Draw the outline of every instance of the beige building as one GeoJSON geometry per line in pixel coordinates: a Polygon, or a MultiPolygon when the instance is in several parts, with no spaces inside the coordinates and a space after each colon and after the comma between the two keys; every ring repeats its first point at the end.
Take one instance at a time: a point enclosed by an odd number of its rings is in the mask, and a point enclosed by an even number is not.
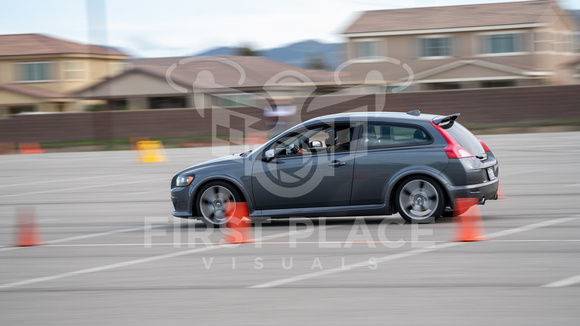
{"type": "Polygon", "coordinates": [[[0,116],[5,115],[32,112],[56,112],[81,111],[89,102],[80,102],[70,96],[71,93],[122,71],[125,64],[123,60],[129,56],[117,50],[98,46],[81,44],[38,34],[16,34],[14,35],[0,35],[0,116]]]}
{"type": "Polygon", "coordinates": [[[395,81],[399,86],[394,90],[423,90],[561,84],[576,83],[579,79],[572,78],[563,65],[578,57],[576,39],[578,23],[553,0],[537,0],[502,3],[369,11],[362,13],[343,33],[348,40],[347,47],[348,60],[339,68],[349,73],[352,80],[381,79],[395,81]]]}
{"type": "Polygon", "coordinates": [[[136,59],[131,61],[132,68],[114,77],[78,91],[75,95],[80,98],[106,101],[108,110],[127,109],[131,110],[150,109],[233,107],[264,107],[268,101],[274,99],[278,105],[286,105],[292,102],[294,98],[320,94],[322,92],[334,92],[338,88],[344,88],[349,85],[338,86],[335,82],[333,73],[321,70],[306,69],[258,57],[248,56],[211,56],[209,57],[175,57],[136,59]]]}

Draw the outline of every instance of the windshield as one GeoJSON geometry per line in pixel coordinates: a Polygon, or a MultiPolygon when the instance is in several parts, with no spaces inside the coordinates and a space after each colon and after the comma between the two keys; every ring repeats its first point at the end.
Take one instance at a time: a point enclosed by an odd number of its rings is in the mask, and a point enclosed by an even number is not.
{"type": "Polygon", "coordinates": [[[455,122],[452,127],[446,130],[460,145],[466,149],[471,153],[476,156],[481,156],[485,154],[485,151],[479,140],[466,128],[459,123],[455,122]]]}

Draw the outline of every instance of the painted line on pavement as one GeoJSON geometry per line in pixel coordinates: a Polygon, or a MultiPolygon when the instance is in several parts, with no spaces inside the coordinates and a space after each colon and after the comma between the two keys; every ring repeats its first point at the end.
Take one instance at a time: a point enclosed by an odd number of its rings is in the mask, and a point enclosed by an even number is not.
{"type": "MultiPolygon", "coordinates": [[[[165,225],[161,225],[157,226],[146,226],[136,227],[125,229],[116,230],[103,232],[87,234],[78,236],[75,236],[47,241],[42,242],[42,247],[46,247],[43,245],[52,245],[60,243],[93,238],[98,237],[111,235],[128,232],[139,231],[148,229],[165,227],[165,225]]],[[[30,247],[3,247],[5,248],[0,248],[0,252],[13,250],[25,248],[32,248],[30,247]]]]}
{"type": "MultiPolygon", "coordinates": [[[[77,178],[65,179],[58,179],[57,183],[75,181],[94,179],[112,177],[118,177],[122,175],[98,175],[100,176],[81,177],[77,178]]],[[[42,184],[47,183],[55,183],[55,180],[46,180],[44,181],[39,181],[23,183],[13,184],[8,184],[0,185],[0,188],[9,187],[25,186],[42,184]]]]}
{"type": "MultiPolygon", "coordinates": [[[[361,241],[291,241],[263,241],[259,243],[262,245],[332,245],[338,246],[349,245],[382,244],[393,244],[392,241],[359,240],[361,241]]],[[[145,246],[146,244],[142,243],[94,243],[90,244],[46,244],[42,247],[89,247],[140,246],[145,246]]],[[[216,245],[221,244],[218,242],[162,242],[148,244],[146,245],[151,247],[160,246],[175,246],[176,248],[187,247],[193,247],[201,245],[216,245]]],[[[564,240],[560,240],[556,239],[552,240],[540,240],[536,239],[530,240],[497,240],[491,239],[486,242],[507,243],[553,242],[580,242],[580,239],[564,240]]],[[[447,243],[450,241],[447,240],[443,241],[412,241],[413,244],[430,243],[447,243]]]]}
{"type": "Polygon", "coordinates": [[[542,285],[542,287],[565,287],[573,285],[580,283],[580,275],[575,275],[577,276],[574,276],[557,281],[550,283],[542,285]]]}
{"type": "Polygon", "coordinates": [[[0,291],[5,289],[12,288],[24,285],[39,283],[74,276],[98,272],[123,267],[144,263],[169,258],[211,250],[218,247],[211,247],[200,248],[172,253],[163,255],[128,261],[107,265],[64,273],[55,275],[24,280],[0,285],[0,291]]]}
{"type": "MultiPolygon", "coordinates": [[[[272,288],[318,277],[330,275],[362,267],[368,267],[372,265],[396,260],[410,257],[438,250],[466,244],[468,242],[451,242],[426,248],[416,249],[401,253],[384,256],[371,261],[371,260],[364,261],[332,269],[324,270],[295,276],[254,285],[246,288],[258,289],[261,288],[272,288]]],[[[527,231],[548,226],[572,221],[580,219],[580,216],[574,216],[546,221],[512,229],[505,230],[485,235],[486,238],[494,238],[513,234],[527,231]]]]}
{"type": "MultiPolygon", "coordinates": [[[[144,258],[95,267],[43,277],[28,279],[0,285],[0,291],[3,290],[26,285],[33,284],[80,275],[88,274],[98,272],[124,267],[176,257],[198,253],[223,248],[234,248],[239,246],[241,244],[221,244],[219,245],[213,245],[206,247],[193,249],[144,258]]],[[[279,238],[307,232],[309,229],[286,232],[262,237],[254,240],[258,242],[265,240],[279,238]]],[[[328,229],[340,226],[330,226],[332,227],[322,226],[318,229],[328,229]]]]}
{"type": "Polygon", "coordinates": [[[166,179],[145,179],[143,180],[132,181],[124,182],[120,182],[94,185],[78,187],[58,189],[53,189],[49,190],[32,192],[24,193],[10,194],[0,195],[0,197],[9,197],[26,196],[40,194],[44,194],[49,193],[73,191],[96,188],[112,186],[132,184],[148,182],[155,181],[161,181],[166,179]]]}

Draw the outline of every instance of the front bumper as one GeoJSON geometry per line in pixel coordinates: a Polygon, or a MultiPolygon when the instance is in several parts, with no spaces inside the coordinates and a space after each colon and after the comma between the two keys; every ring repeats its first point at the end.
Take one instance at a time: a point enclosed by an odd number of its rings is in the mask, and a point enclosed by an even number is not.
{"type": "Polygon", "coordinates": [[[171,189],[171,198],[174,209],[172,215],[176,217],[186,218],[192,216],[192,205],[191,203],[188,188],[190,187],[175,187],[171,189]]]}

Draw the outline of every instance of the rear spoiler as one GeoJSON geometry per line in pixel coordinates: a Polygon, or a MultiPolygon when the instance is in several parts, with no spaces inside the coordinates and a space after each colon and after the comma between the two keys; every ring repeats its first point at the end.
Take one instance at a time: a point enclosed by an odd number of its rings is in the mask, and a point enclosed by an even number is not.
{"type": "Polygon", "coordinates": [[[446,116],[438,117],[432,119],[433,123],[445,129],[452,127],[455,121],[460,115],[460,113],[450,115],[446,116]]]}

